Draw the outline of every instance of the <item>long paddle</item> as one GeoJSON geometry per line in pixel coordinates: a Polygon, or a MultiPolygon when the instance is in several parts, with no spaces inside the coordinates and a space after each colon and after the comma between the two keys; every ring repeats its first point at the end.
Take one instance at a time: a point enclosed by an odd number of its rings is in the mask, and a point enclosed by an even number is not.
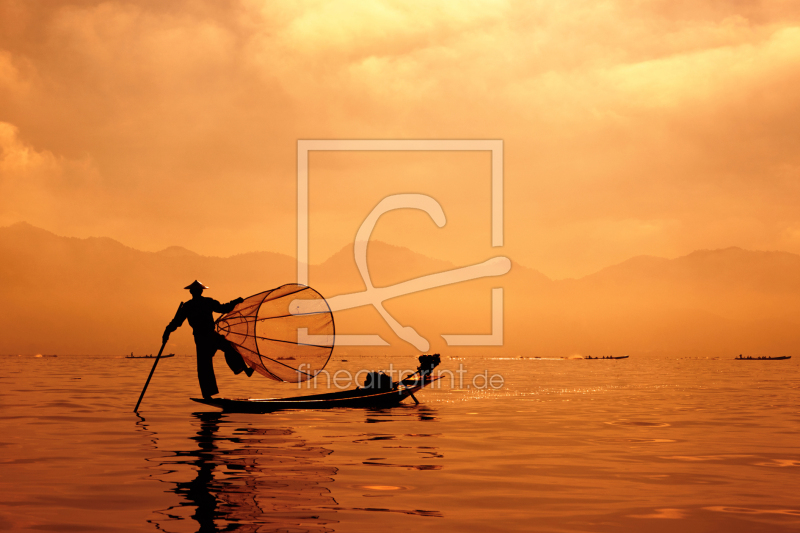
{"type": "MultiPolygon", "coordinates": [[[[159,351],[150,373],[138,400],[133,412],[138,413],[138,408],[143,398],[147,388],[155,371],[156,367],[164,349],[167,341],[164,340],[159,351]]],[[[179,312],[183,305],[182,301],[176,313],[179,312]]]]}

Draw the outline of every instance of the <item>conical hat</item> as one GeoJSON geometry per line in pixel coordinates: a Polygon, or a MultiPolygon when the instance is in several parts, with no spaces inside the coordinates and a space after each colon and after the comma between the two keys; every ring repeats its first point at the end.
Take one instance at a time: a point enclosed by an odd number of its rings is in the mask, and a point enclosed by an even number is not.
{"type": "Polygon", "coordinates": [[[206,289],[210,288],[196,280],[189,285],[184,288],[190,290],[194,288],[206,289]]]}

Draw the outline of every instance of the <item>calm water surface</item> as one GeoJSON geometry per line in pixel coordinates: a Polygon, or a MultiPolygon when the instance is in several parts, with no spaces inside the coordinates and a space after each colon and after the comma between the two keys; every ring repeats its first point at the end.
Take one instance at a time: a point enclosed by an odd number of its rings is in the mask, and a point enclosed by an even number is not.
{"type": "MultiPolygon", "coordinates": [[[[487,370],[505,376],[505,387],[491,392],[446,388],[418,393],[421,404],[382,410],[291,411],[271,414],[223,414],[187,400],[198,394],[192,357],[162,359],[138,416],[131,412],[153,361],[102,357],[13,358],[0,356],[0,531],[241,531],[245,532],[356,531],[683,531],[800,531],[800,376],[798,360],[767,362],[655,357],[619,361],[472,359],[444,361],[440,369],[455,369],[462,362],[470,375],[487,370]]],[[[232,376],[219,357],[217,372],[223,396],[289,396],[298,393],[294,386],[232,376]]],[[[331,361],[330,369],[382,369],[389,361],[379,357],[331,361]]]]}

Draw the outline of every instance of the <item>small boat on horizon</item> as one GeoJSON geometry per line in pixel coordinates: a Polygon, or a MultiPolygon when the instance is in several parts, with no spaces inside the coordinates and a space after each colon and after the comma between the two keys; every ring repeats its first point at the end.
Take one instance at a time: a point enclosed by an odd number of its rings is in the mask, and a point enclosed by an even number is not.
{"type": "Polygon", "coordinates": [[[629,358],[629,354],[624,356],[604,356],[596,357],[588,356],[582,359],[593,360],[616,360],[629,358]]]}
{"type": "MultiPolygon", "coordinates": [[[[157,357],[150,354],[151,355],[136,356],[132,354],[125,356],[125,358],[132,359],[154,359],[157,357]]],[[[166,358],[173,357],[175,356],[174,352],[173,354],[169,354],[161,355],[160,358],[166,358]]]]}
{"type": "Polygon", "coordinates": [[[775,357],[765,356],[756,356],[758,357],[749,356],[745,357],[741,354],[734,360],[751,361],[762,360],[786,360],[791,359],[791,356],[779,356],[775,357]]]}

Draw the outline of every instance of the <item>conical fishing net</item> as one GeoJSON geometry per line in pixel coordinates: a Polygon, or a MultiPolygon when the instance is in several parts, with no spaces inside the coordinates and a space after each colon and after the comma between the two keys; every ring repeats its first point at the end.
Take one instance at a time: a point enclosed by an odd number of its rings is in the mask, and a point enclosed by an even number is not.
{"type": "Polygon", "coordinates": [[[313,377],[325,367],[331,355],[334,343],[334,323],[332,314],[324,298],[310,287],[296,284],[287,284],[275,289],[250,296],[228,313],[220,317],[216,323],[217,331],[231,343],[251,367],[264,376],[278,381],[291,382],[301,382],[313,377]]]}

